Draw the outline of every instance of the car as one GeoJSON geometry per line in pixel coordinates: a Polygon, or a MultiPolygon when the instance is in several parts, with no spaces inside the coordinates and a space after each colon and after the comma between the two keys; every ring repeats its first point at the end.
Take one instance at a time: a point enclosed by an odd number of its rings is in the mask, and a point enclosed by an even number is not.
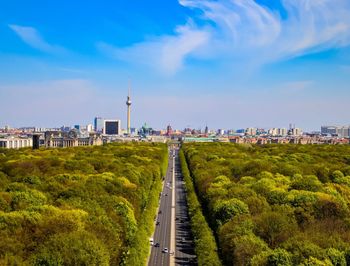
{"type": "Polygon", "coordinates": [[[167,192],[165,195],[166,196],[168,196],[167,192]]]}
{"type": "Polygon", "coordinates": [[[162,214],[162,212],[163,211],[159,210],[158,214],[162,214]]]}
{"type": "Polygon", "coordinates": [[[156,225],[159,225],[161,223],[158,221],[157,220],[156,225]]]}
{"type": "Polygon", "coordinates": [[[158,242],[154,244],[154,247],[159,247],[160,245],[158,242]]]}
{"type": "Polygon", "coordinates": [[[168,248],[164,247],[166,248],[163,248],[162,252],[164,253],[168,253],[168,248]]]}
{"type": "Polygon", "coordinates": [[[149,240],[151,245],[153,245],[154,241],[153,238],[150,238],[149,240]]]}
{"type": "Polygon", "coordinates": [[[177,216],[175,220],[178,221],[179,219],[177,216]]]}

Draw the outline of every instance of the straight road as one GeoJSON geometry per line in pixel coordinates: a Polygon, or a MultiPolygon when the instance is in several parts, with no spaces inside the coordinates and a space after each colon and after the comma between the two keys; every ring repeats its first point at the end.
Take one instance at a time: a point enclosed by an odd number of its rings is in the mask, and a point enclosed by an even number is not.
{"type": "Polygon", "coordinates": [[[178,155],[178,150],[175,150],[175,175],[176,197],[176,216],[175,220],[176,228],[176,242],[175,261],[175,265],[197,265],[197,263],[194,248],[194,244],[193,237],[191,233],[190,222],[188,214],[186,192],[185,188],[182,174],[181,167],[178,155]]]}
{"type": "Polygon", "coordinates": [[[169,149],[169,162],[166,176],[164,181],[163,190],[160,196],[160,200],[159,211],[156,218],[156,227],[153,238],[153,243],[148,265],[150,266],[197,265],[195,257],[193,238],[191,234],[189,219],[187,209],[186,194],[182,178],[177,149],[169,149]]]}
{"type": "Polygon", "coordinates": [[[160,196],[160,201],[159,210],[156,219],[156,226],[153,238],[154,243],[152,247],[148,265],[151,266],[166,266],[170,265],[170,255],[171,221],[171,202],[173,190],[172,187],[172,182],[174,162],[172,154],[172,150],[170,150],[169,155],[169,160],[167,172],[164,180],[163,189],[160,196]],[[165,247],[169,251],[165,253],[165,247]]]}

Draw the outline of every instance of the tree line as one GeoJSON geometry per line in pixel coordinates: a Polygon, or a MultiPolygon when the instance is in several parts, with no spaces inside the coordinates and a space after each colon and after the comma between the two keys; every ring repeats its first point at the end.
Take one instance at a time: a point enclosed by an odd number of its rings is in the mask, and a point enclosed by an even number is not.
{"type": "Polygon", "coordinates": [[[165,144],[157,144],[129,143],[131,144],[112,144],[101,146],[58,149],[42,149],[33,151],[29,149],[11,150],[0,149],[0,265],[145,265],[149,250],[148,238],[153,230],[153,219],[158,202],[158,196],[161,189],[161,178],[166,171],[168,152],[165,144]]]}
{"type": "Polygon", "coordinates": [[[184,155],[206,218],[217,239],[221,258],[225,265],[350,265],[350,146],[320,145],[284,145],[272,144],[259,146],[255,145],[243,145],[220,143],[192,143],[183,145],[184,155]]]}

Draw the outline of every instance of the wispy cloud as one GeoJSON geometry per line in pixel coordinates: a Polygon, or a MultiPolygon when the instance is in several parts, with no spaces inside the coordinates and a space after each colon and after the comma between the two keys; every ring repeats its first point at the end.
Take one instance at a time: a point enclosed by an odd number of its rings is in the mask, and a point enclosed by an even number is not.
{"type": "Polygon", "coordinates": [[[257,3],[255,0],[221,0],[217,1],[205,0],[180,0],[180,4],[189,8],[198,9],[202,11],[202,19],[215,23],[214,29],[216,33],[213,43],[219,43],[223,54],[242,57],[253,57],[255,61],[257,57],[263,62],[295,57],[312,52],[321,51],[329,48],[346,46],[350,44],[350,2],[347,0],[280,0],[286,14],[283,18],[279,12],[257,3]]]}
{"type": "Polygon", "coordinates": [[[190,18],[190,23],[176,28],[173,35],[156,37],[152,40],[138,43],[126,48],[115,47],[105,43],[99,43],[98,48],[120,60],[136,63],[144,63],[152,65],[170,74],[174,73],[182,67],[188,57],[203,59],[211,58],[233,62],[247,62],[255,64],[259,64],[292,58],[310,53],[322,51],[332,48],[344,47],[350,45],[350,2],[346,0],[279,0],[284,10],[282,17],[282,12],[263,5],[254,0],[179,0],[179,4],[187,8],[198,10],[201,15],[190,18]]]}
{"type": "Polygon", "coordinates": [[[208,43],[211,34],[205,30],[200,30],[190,21],[185,25],[176,27],[174,36],[162,36],[146,42],[134,44],[133,46],[125,48],[120,48],[101,42],[97,44],[98,48],[105,53],[106,53],[119,60],[155,66],[159,70],[167,74],[174,74],[178,69],[182,67],[186,58],[192,54],[199,53],[198,49],[208,43]]]}
{"type": "Polygon", "coordinates": [[[11,24],[12,25],[8,25],[22,40],[23,41],[32,47],[41,51],[44,52],[52,54],[58,54],[65,53],[66,51],[63,47],[56,45],[51,44],[44,40],[37,30],[35,28],[31,27],[22,26],[11,24]]]}

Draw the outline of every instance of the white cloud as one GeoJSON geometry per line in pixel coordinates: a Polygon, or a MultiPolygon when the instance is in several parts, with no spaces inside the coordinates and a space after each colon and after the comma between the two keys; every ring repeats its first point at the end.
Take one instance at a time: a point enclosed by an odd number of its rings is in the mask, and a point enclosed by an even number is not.
{"type": "Polygon", "coordinates": [[[97,44],[98,48],[102,51],[112,56],[116,59],[155,67],[162,72],[169,74],[173,74],[182,67],[185,61],[186,57],[200,52],[201,47],[205,46],[208,42],[211,33],[207,29],[200,30],[191,22],[190,22],[185,25],[179,26],[175,29],[175,35],[171,36],[163,36],[146,42],[134,44],[133,46],[125,48],[120,48],[101,42],[97,44]]]}
{"type": "Polygon", "coordinates": [[[215,23],[216,40],[210,40],[214,43],[220,43],[223,48],[221,52],[226,56],[230,55],[236,57],[254,58],[264,62],[294,57],[317,51],[321,51],[329,48],[346,46],[350,44],[350,2],[346,0],[280,0],[286,12],[286,17],[282,18],[279,13],[252,0],[221,0],[217,1],[205,0],[180,0],[180,4],[186,7],[198,9],[203,12],[202,18],[215,23]]]}
{"type": "Polygon", "coordinates": [[[64,48],[59,46],[50,44],[42,38],[42,37],[36,29],[32,27],[28,27],[16,25],[11,24],[13,25],[8,25],[22,40],[23,41],[32,47],[46,53],[59,54],[66,52],[64,48]]]}
{"type": "Polygon", "coordinates": [[[346,0],[280,0],[286,14],[282,16],[280,12],[260,4],[254,0],[179,0],[179,4],[185,7],[201,11],[201,15],[190,19],[190,23],[176,28],[174,35],[156,37],[152,40],[138,43],[126,48],[119,48],[103,43],[98,44],[100,49],[112,55],[117,59],[138,64],[142,63],[154,66],[161,70],[171,74],[176,72],[184,65],[186,58],[191,57],[202,59],[214,58],[241,64],[252,63],[253,65],[282,60],[328,49],[348,46],[350,42],[350,2],[346,0]],[[207,24],[206,26],[197,26],[207,24]]]}

